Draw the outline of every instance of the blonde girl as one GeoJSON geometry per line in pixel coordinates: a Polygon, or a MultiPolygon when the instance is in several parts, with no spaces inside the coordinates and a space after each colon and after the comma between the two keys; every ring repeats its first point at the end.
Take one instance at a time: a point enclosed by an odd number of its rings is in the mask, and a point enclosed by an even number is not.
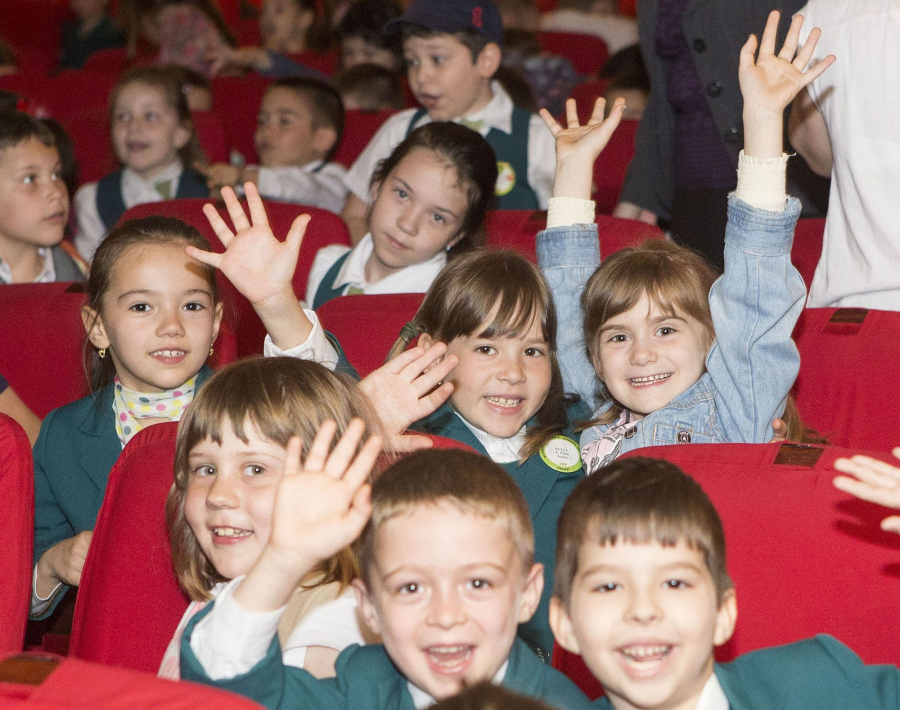
{"type": "MultiPolygon", "coordinates": [[[[366,421],[369,433],[380,431],[376,414],[351,378],[334,373],[316,363],[290,358],[265,359],[257,358],[233,364],[214,375],[180,423],[176,447],[175,480],[166,505],[174,567],[180,583],[192,601],[164,657],[159,676],[178,678],[179,645],[183,627],[231,580],[246,574],[252,568],[269,539],[276,490],[282,474],[288,441],[294,436],[311,443],[322,421],[334,421],[340,438],[355,417],[366,421]]],[[[359,574],[354,553],[347,547],[310,574],[296,591],[278,628],[284,663],[305,668],[318,677],[334,676],[334,659],[350,643],[367,643],[357,622],[355,601],[348,584],[359,574]]]]}
{"type": "MultiPolygon", "coordinates": [[[[779,14],[772,12],[757,51],[757,37],[751,36],[740,55],[740,82],[744,98],[745,148],[741,156],[737,191],[730,197],[724,273],[719,280],[699,257],[684,248],[658,241],[615,254],[600,266],[596,228],[593,223],[593,203],[589,202],[591,164],[606,144],[625,106],[620,98],[613,110],[614,121],[602,121],[604,101],[598,101],[589,123],[580,127],[573,100],[567,105],[568,127],[564,128],[548,115],[543,116],[557,140],[557,172],[547,230],[538,237],[539,263],[550,281],[559,309],[574,324],[583,308],[583,336],[589,363],[575,328],[565,348],[566,369],[580,394],[595,405],[595,423],[581,434],[582,456],[590,473],[626,451],[649,445],[723,442],[764,443],[773,437],[773,420],[783,415],[800,364],[791,335],[806,296],[804,284],[789,258],[800,202],[785,195],[786,156],[782,153],[782,113],[797,93],[832,63],[833,56],[804,72],[819,36],[818,29],[795,58],[802,17],[795,16],[781,53],[775,54],[775,36],[779,14]],[[595,398],[594,373],[600,386],[595,398]]],[[[788,437],[799,437],[798,420],[788,409],[788,437]]]]}
{"type": "Polygon", "coordinates": [[[208,197],[205,179],[191,167],[202,160],[202,152],[195,134],[187,99],[181,85],[165,67],[145,67],[130,71],[119,80],[110,97],[109,111],[112,143],[117,158],[123,167],[95,183],[88,183],[79,188],[74,201],[78,228],[75,243],[81,256],[90,261],[101,239],[112,228],[127,209],[139,204],[183,197],[208,197]]]}

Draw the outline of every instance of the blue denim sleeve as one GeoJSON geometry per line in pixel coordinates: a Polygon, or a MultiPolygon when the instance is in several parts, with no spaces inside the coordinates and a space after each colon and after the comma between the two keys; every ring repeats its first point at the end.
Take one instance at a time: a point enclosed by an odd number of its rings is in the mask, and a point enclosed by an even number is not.
{"type": "Polygon", "coordinates": [[[595,223],[545,229],[537,235],[537,253],[538,263],[550,287],[557,312],[557,350],[565,391],[579,395],[592,409],[596,409],[596,375],[587,355],[583,334],[583,317],[580,300],[587,281],[600,263],[598,232],[595,223]]]}
{"type": "Polygon", "coordinates": [[[790,197],[785,212],[778,213],[754,208],[732,195],[729,199],[725,247],[725,271],[710,290],[709,301],[717,340],[707,357],[707,369],[715,387],[715,401],[718,420],[727,441],[737,443],[765,443],[773,436],[772,420],[783,415],[786,398],[799,372],[799,354],[791,336],[806,299],[805,284],[791,262],[790,253],[795,226],[800,213],[800,202],[790,197]]]}

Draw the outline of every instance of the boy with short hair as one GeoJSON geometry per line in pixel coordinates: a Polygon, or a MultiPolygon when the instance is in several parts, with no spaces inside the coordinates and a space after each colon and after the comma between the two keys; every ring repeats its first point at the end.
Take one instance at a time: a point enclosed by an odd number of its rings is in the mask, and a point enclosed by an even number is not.
{"type": "Polygon", "coordinates": [[[37,283],[84,280],[84,275],[75,262],[60,245],[69,214],[69,197],[62,174],[62,164],[53,133],[44,122],[18,111],[2,111],[0,115],[0,284],[21,283],[37,283]]]}
{"type": "Polygon", "coordinates": [[[264,198],[298,203],[339,212],[344,203],[346,192],[343,182],[346,171],[341,165],[330,161],[341,141],[344,124],[344,108],[340,94],[329,83],[310,77],[290,77],[277,80],[266,91],[259,110],[258,123],[254,139],[260,164],[241,167],[220,163],[205,169],[211,192],[216,195],[224,185],[239,188],[248,181],[255,183],[264,198]]]}
{"type": "Polygon", "coordinates": [[[376,164],[384,158],[415,128],[431,120],[454,120],[477,130],[492,145],[498,161],[497,204],[498,209],[546,209],[551,192],[555,151],[553,138],[538,116],[516,107],[500,84],[491,80],[501,63],[503,30],[499,12],[491,0],[413,0],[403,15],[385,27],[387,33],[401,32],[404,56],[407,63],[410,88],[422,107],[398,113],[382,126],[348,172],[345,182],[350,193],[342,214],[356,242],[366,233],[367,210],[371,201],[370,180],[376,164]]]}
{"type": "Polygon", "coordinates": [[[543,567],[533,562],[533,536],[527,504],[515,481],[492,461],[475,453],[456,450],[420,451],[400,460],[379,476],[371,489],[371,502],[364,482],[379,448],[368,443],[348,468],[363,427],[339,441],[326,464],[325,454],[335,427],[325,424],[300,471],[297,440],[289,444],[284,477],[276,499],[271,538],[258,562],[245,578],[233,581],[215,600],[212,613],[193,620],[183,635],[181,677],[210,683],[243,694],[271,708],[281,707],[410,709],[426,707],[485,679],[560,708],[585,709],[590,703],[566,677],[541,662],[516,635],[517,625],[528,620],[538,606],[543,584],[543,567]],[[283,667],[274,632],[290,592],[310,569],[355,539],[365,524],[358,546],[361,577],[353,583],[361,616],[371,631],[381,635],[384,645],[347,648],[336,661],[337,678],[318,681],[303,670],[283,667]]]}
{"type": "Polygon", "coordinates": [[[743,710],[751,708],[831,708],[867,710],[899,707],[900,671],[892,666],[865,666],[851,650],[829,635],[753,652],[724,665],[714,663],[713,648],[728,641],[733,632],[737,613],[734,589],[726,569],[724,531],[715,508],[697,483],[670,462],[635,457],[616,461],[581,482],[569,497],[560,515],[554,596],[551,602],[550,622],[559,645],[581,656],[607,694],[594,703],[597,708],[660,710],[671,708],[683,710],[743,710]]]}

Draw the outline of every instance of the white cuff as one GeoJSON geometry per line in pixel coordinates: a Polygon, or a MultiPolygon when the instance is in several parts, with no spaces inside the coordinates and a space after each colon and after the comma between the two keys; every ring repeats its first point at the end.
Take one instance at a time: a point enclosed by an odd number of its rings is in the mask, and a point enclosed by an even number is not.
{"type": "Polygon", "coordinates": [[[595,201],[572,197],[551,197],[549,201],[547,221],[547,228],[571,226],[577,224],[593,224],[595,217],[595,201]]]}
{"type": "Polygon", "coordinates": [[[774,212],[784,212],[786,204],[786,170],[788,155],[784,154],[777,158],[759,158],[746,156],[742,150],[739,156],[738,181],[735,196],[753,207],[774,212]]]}
{"type": "Polygon", "coordinates": [[[233,599],[233,592],[246,576],[242,575],[227,584],[212,602],[213,608],[195,627],[190,638],[190,646],[201,666],[212,681],[232,678],[248,672],[265,657],[277,632],[278,626],[287,606],[271,612],[250,612],[233,599]]]}
{"type": "Polygon", "coordinates": [[[50,606],[58,593],[63,586],[62,582],[58,583],[46,598],[40,597],[36,590],[37,565],[34,566],[32,580],[32,590],[30,610],[31,617],[37,617],[45,613],[50,606]]]}
{"type": "Polygon", "coordinates": [[[312,330],[306,341],[288,350],[283,350],[274,344],[271,338],[267,333],[264,344],[264,357],[291,357],[308,360],[320,363],[329,369],[334,370],[338,361],[338,353],[325,334],[316,314],[313,310],[303,309],[312,324],[312,330]]]}

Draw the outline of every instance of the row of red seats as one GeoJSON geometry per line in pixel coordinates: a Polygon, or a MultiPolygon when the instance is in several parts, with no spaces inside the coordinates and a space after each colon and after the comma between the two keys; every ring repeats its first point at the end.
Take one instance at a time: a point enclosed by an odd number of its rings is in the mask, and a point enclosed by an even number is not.
{"type": "MultiPolygon", "coordinates": [[[[900,541],[878,527],[884,510],[839,492],[831,485],[834,459],[861,451],[819,446],[727,444],[654,447],[631,453],[675,462],[702,484],[722,516],[729,545],[729,568],[738,592],[740,611],[735,637],[717,653],[723,661],[760,647],[790,642],[818,633],[831,633],[856,650],[867,663],[900,663],[895,637],[898,614],[895,603],[900,587],[896,564],[900,541]]],[[[171,484],[177,424],[167,422],[140,432],[128,446],[112,471],[84,571],[76,607],[70,653],[77,658],[153,673],[187,604],[172,571],[164,518],[164,502],[171,484]]],[[[30,538],[30,451],[20,430],[12,443],[0,437],[0,459],[9,465],[0,468],[0,486],[19,492],[4,498],[21,540],[30,538]]],[[[17,650],[28,594],[22,594],[13,605],[0,606],[10,612],[0,625],[0,649],[17,650]]],[[[578,658],[557,649],[553,663],[577,681],[588,694],[596,696],[600,689],[578,658]]],[[[22,572],[16,591],[28,590],[30,554],[25,545],[0,548],[4,569],[22,572]]],[[[887,454],[872,455],[890,461],[887,454]]]]}

